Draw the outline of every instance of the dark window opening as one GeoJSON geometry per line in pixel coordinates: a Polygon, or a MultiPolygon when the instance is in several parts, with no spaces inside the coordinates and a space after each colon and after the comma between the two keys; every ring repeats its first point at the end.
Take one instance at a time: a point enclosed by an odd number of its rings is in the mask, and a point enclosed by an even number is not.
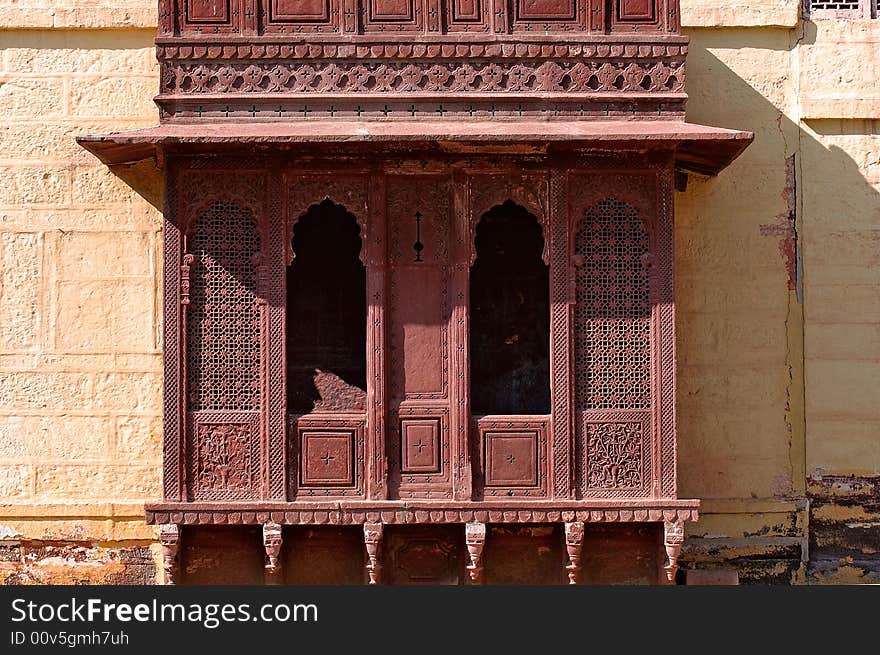
{"type": "Polygon", "coordinates": [[[549,267],[541,260],[544,243],[541,227],[536,218],[521,206],[508,201],[484,214],[477,227],[475,242],[477,257],[471,270],[470,285],[470,312],[471,410],[474,415],[501,414],[550,414],[549,317],[549,267]]]}
{"type": "Polygon", "coordinates": [[[366,271],[358,256],[362,246],[359,227],[354,216],[340,206],[326,200],[312,207],[295,225],[292,244],[295,258],[287,273],[287,371],[288,411],[294,414],[335,410],[364,411],[366,402],[366,271]]]}

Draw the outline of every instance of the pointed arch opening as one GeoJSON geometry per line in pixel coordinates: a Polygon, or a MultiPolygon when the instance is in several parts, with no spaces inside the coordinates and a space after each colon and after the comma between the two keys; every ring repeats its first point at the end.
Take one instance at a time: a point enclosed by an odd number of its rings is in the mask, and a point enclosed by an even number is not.
{"type": "Polygon", "coordinates": [[[528,210],[509,200],[484,214],[477,226],[475,239],[476,257],[470,276],[470,322],[471,408],[473,415],[506,414],[550,414],[550,367],[549,268],[542,259],[544,240],[540,223],[528,210]]]}
{"type": "Polygon", "coordinates": [[[294,259],[287,272],[287,309],[286,328],[287,372],[287,401],[289,414],[304,414],[316,411],[364,411],[366,403],[366,270],[359,258],[362,243],[359,226],[355,217],[343,207],[327,199],[311,207],[294,226],[292,246],[294,259]]]}

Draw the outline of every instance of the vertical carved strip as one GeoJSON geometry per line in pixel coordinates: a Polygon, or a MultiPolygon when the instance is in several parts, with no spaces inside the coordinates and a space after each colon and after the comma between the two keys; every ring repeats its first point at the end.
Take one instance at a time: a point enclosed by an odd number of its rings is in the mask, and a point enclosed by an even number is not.
{"type": "Polygon", "coordinates": [[[178,224],[181,218],[177,201],[177,183],[176,166],[166,167],[165,182],[166,189],[163,227],[164,239],[163,249],[164,271],[163,307],[164,313],[163,358],[164,377],[163,418],[163,495],[165,500],[174,501],[183,500],[182,445],[184,406],[182,369],[183,359],[182,347],[184,330],[181,319],[182,311],[179,297],[182,243],[181,231],[178,224]]]}
{"type": "Polygon", "coordinates": [[[471,248],[469,222],[471,218],[469,195],[470,180],[463,174],[456,172],[453,181],[453,219],[454,225],[451,269],[453,305],[451,315],[452,326],[450,330],[451,354],[450,415],[453,429],[452,442],[452,455],[455,462],[453,486],[455,500],[471,500],[473,493],[472,474],[469,443],[470,420],[469,385],[470,376],[468,351],[469,347],[469,267],[471,248]]]}
{"type": "Polygon", "coordinates": [[[677,492],[675,404],[676,368],[675,338],[674,273],[674,261],[673,172],[671,162],[658,172],[658,209],[656,219],[657,268],[652,272],[659,278],[656,303],[659,308],[660,350],[659,364],[660,374],[659,416],[660,420],[660,448],[662,452],[662,492],[665,497],[675,497],[677,492]]]}
{"type": "Polygon", "coordinates": [[[158,31],[161,36],[172,36],[174,32],[174,0],[159,0],[158,9],[158,31]]]}
{"type": "Polygon", "coordinates": [[[579,583],[582,566],[581,561],[584,533],[584,523],[580,521],[565,523],[565,535],[567,552],[569,561],[566,567],[570,585],[575,585],[579,583]]]}
{"type": "Polygon", "coordinates": [[[342,0],[343,12],[343,31],[346,33],[353,33],[357,32],[358,13],[357,0],[342,0]]]}
{"type": "Polygon", "coordinates": [[[440,31],[440,21],[441,5],[440,0],[427,0],[427,32],[436,32],[440,31]]]}
{"type": "Polygon", "coordinates": [[[370,585],[376,585],[381,583],[381,547],[383,536],[383,523],[364,523],[364,536],[367,555],[367,561],[366,568],[368,575],[370,585]]]}
{"type": "Polygon", "coordinates": [[[194,262],[195,258],[193,254],[187,253],[183,255],[183,262],[180,268],[180,304],[185,306],[190,304],[190,273],[191,267],[194,262]]]}
{"type": "Polygon", "coordinates": [[[487,527],[485,523],[475,522],[470,522],[465,525],[466,535],[466,546],[468,550],[469,562],[466,567],[469,574],[470,581],[474,584],[482,584],[483,576],[482,555],[485,544],[487,527]]]}
{"type": "Polygon", "coordinates": [[[279,560],[282,544],[282,526],[275,522],[268,522],[263,524],[263,543],[266,555],[266,559],[264,567],[265,580],[266,584],[276,585],[281,583],[282,573],[281,566],[279,560]]]}
{"type": "Polygon", "coordinates": [[[589,9],[590,13],[589,20],[589,31],[594,32],[604,32],[605,16],[605,10],[606,0],[590,0],[590,4],[589,9]]]}
{"type": "Polygon", "coordinates": [[[678,564],[678,560],[682,547],[684,539],[684,522],[680,520],[671,521],[667,520],[664,523],[664,546],[666,554],[666,560],[663,566],[663,578],[667,584],[675,584],[676,575],[679,568],[678,564]]]}
{"type": "Polygon", "coordinates": [[[245,35],[256,35],[257,31],[257,0],[237,0],[240,2],[243,13],[243,19],[241,23],[242,27],[242,33],[245,35]]]}
{"type": "Polygon", "coordinates": [[[367,277],[367,317],[368,329],[366,342],[367,352],[367,378],[370,382],[367,386],[367,425],[368,433],[366,459],[367,463],[367,497],[374,499],[388,499],[388,458],[385,438],[386,412],[386,378],[385,363],[386,341],[385,337],[386,283],[386,191],[384,174],[380,172],[371,176],[368,202],[369,222],[372,226],[368,235],[364,234],[364,245],[366,249],[367,277]]]}
{"type": "Polygon", "coordinates": [[[160,524],[159,537],[162,550],[163,567],[164,575],[164,584],[169,585],[175,585],[178,581],[178,557],[180,532],[177,524],[160,524]]]}
{"type": "Polygon", "coordinates": [[[260,387],[258,432],[259,436],[259,450],[258,489],[261,497],[268,498],[270,493],[271,467],[269,452],[270,439],[269,435],[270,389],[271,385],[269,371],[271,359],[270,347],[268,287],[268,266],[266,253],[271,247],[265,235],[265,217],[259,216],[257,222],[257,227],[261,237],[261,252],[256,258],[256,303],[258,312],[260,348],[259,381],[260,387]]]}
{"type": "Polygon", "coordinates": [[[282,180],[280,171],[268,175],[268,252],[266,290],[268,302],[268,412],[267,431],[268,449],[268,497],[274,500],[285,500],[287,487],[286,438],[286,359],[285,318],[286,294],[285,243],[278,235],[284,234],[282,203],[282,180]]]}
{"type": "Polygon", "coordinates": [[[554,496],[558,498],[570,498],[574,487],[572,477],[572,454],[574,446],[571,418],[571,313],[570,304],[574,299],[571,289],[572,281],[569,252],[569,224],[567,206],[567,175],[561,170],[552,170],[550,180],[550,231],[551,248],[550,267],[551,289],[551,393],[552,401],[554,496]]]}
{"type": "Polygon", "coordinates": [[[508,0],[491,0],[492,4],[494,33],[506,33],[509,31],[508,22],[508,0]]]}

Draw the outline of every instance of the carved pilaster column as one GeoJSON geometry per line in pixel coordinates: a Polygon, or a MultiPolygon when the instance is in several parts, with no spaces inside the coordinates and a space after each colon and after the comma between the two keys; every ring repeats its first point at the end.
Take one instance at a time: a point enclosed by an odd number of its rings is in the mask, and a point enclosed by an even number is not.
{"type": "Polygon", "coordinates": [[[569,562],[566,567],[570,585],[574,585],[578,584],[582,567],[581,560],[584,532],[584,523],[579,521],[565,523],[565,538],[569,562]]]}
{"type": "Polygon", "coordinates": [[[366,566],[369,577],[369,585],[381,584],[381,545],[383,537],[383,523],[364,523],[364,537],[368,560],[366,566]]]}
{"type": "Polygon", "coordinates": [[[178,568],[179,535],[180,536],[179,528],[177,524],[161,524],[159,534],[162,550],[164,577],[164,584],[169,585],[177,584],[178,568]]]}
{"type": "Polygon", "coordinates": [[[264,567],[265,580],[266,584],[280,584],[281,580],[281,566],[278,562],[282,544],[282,526],[274,522],[268,522],[263,524],[263,542],[266,554],[266,561],[264,567]]]}
{"type": "Polygon", "coordinates": [[[667,560],[663,568],[667,584],[675,584],[676,574],[679,568],[678,561],[684,539],[684,522],[680,520],[674,521],[664,521],[664,544],[667,560]]]}
{"type": "Polygon", "coordinates": [[[486,535],[486,524],[478,522],[470,522],[465,525],[466,531],[466,544],[468,551],[470,561],[466,567],[468,571],[470,579],[473,584],[482,584],[483,571],[482,560],[482,555],[485,543],[486,535]]]}

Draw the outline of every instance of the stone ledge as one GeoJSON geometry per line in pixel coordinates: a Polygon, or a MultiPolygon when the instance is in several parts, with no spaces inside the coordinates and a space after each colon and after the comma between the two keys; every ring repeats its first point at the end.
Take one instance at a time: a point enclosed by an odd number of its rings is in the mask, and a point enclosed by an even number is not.
{"type": "Polygon", "coordinates": [[[155,30],[157,26],[157,12],[155,8],[80,7],[60,8],[47,6],[45,7],[4,7],[0,13],[0,30],[59,29],[79,29],[84,30],[107,29],[148,29],[155,30]]]}
{"type": "Polygon", "coordinates": [[[859,98],[809,98],[801,100],[801,116],[803,120],[842,119],[874,119],[880,115],[880,97],[861,97],[859,98]]]}
{"type": "Polygon", "coordinates": [[[792,28],[798,25],[800,12],[798,0],[753,1],[710,4],[695,0],[684,0],[681,4],[681,23],[683,28],[726,28],[749,27],[775,27],[792,28]]]}
{"type": "Polygon", "coordinates": [[[147,524],[218,525],[238,525],[261,524],[269,521],[293,525],[343,525],[377,522],[388,524],[431,524],[479,522],[488,523],[548,523],[578,521],[597,523],[624,522],[697,521],[699,517],[699,500],[609,499],[582,501],[526,501],[519,503],[479,501],[326,501],[322,502],[302,501],[289,502],[273,501],[231,502],[176,502],[148,503],[145,508],[147,524]]]}
{"type": "Polygon", "coordinates": [[[0,503],[0,521],[9,518],[35,518],[39,519],[48,517],[62,519],[76,519],[93,518],[114,520],[133,519],[143,519],[144,504],[139,502],[117,503],[90,503],[86,502],[54,503],[44,503],[30,501],[19,503],[0,503]]]}

